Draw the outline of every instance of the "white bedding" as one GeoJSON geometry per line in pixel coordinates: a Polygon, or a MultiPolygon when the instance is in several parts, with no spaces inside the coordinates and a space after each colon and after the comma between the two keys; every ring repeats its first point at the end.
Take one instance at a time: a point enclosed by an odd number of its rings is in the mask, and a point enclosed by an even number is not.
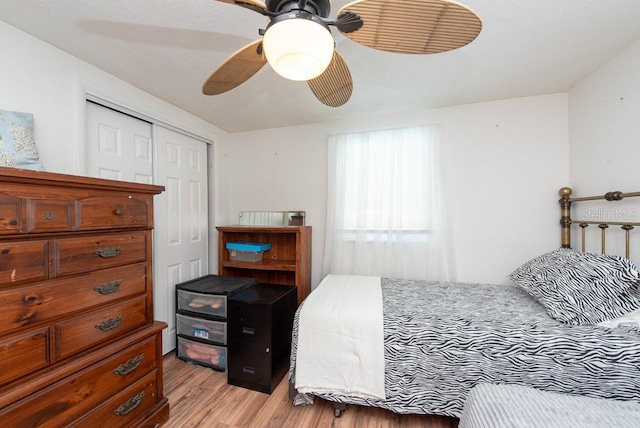
{"type": "Polygon", "coordinates": [[[636,328],[640,328],[640,309],[629,313],[623,316],[611,320],[607,320],[597,324],[604,327],[615,328],[619,326],[624,326],[636,328]]]}
{"type": "Polygon", "coordinates": [[[338,392],[344,395],[372,399],[385,399],[385,377],[382,294],[379,277],[344,275],[328,275],[303,303],[300,313],[297,354],[295,388],[302,393],[338,392]]]}
{"type": "Polygon", "coordinates": [[[472,388],[465,403],[459,424],[460,428],[602,428],[636,428],[640,426],[640,404],[633,401],[620,401],[543,391],[521,385],[493,384],[479,384],[472,388]]]}

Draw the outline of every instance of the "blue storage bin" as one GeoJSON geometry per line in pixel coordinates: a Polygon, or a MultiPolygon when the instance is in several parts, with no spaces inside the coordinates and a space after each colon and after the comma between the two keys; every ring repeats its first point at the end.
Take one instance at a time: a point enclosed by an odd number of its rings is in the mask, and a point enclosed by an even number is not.
{"type": "Polygon", "coordinates": [[[226,247],[229,252],[229,256],[230,260],[234,261],[251,262],[255,263],[261,261],[263,253],[271,248],[271,244],[267,243],[235,242],[227,242],[226,247]]]}
{"type": "Polygon", "coordinates": [[[271,248],[271,244],[267,243],[238,242],[227,242],[225,247],[229,250],[233,250],[255,252],[263,252],[268,250],[271,248]]]}

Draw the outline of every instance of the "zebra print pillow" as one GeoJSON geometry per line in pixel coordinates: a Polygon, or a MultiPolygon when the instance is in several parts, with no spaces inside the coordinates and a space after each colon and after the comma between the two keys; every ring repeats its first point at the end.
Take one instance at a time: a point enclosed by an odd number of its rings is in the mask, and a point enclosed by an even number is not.
{"type": "Polygon", "coordinates": [[[561,248],[532,259],[509,274],[509,278],[525,290],[543,305],[552,317],[562,322],[570,324],[593,324],[619,317],[640,307],[640,299],[638,273],[636,266],[626,258],[609,255],[586,253],[571,249],[561,248]]]}

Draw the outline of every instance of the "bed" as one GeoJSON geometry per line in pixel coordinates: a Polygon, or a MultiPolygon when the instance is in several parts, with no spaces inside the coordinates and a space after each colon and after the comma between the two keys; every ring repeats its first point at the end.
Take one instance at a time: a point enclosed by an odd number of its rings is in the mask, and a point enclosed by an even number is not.
{"type": "Polygon", "coordinates": [[[459,428],[510,428],[514,427],[525,428],[567,428],[571,427],[582,428],[627,428],[640,426],[640,403],[586,397],[542,391],[518,385],[479,384],[471,389],[460,419],[459,428]]]}
{"type": "MultiPolygon", "coordinates": [[[[494,383],[514,385],[565,394],[574,394],[592,398],[640,402],[640,327],[632,322],[605,328],[606,323],[639,309],[637,268],[627,258],[589,253],[571,248],[571,226],[577,224],[582,230],[583,248],[585,231],[592,224],[602,231],[603,254],[606,228],[601,221],[586,222],[571,220],[571,203],[598,198],[613,201],[640,195],[612,192],[600,197],[572,198],[570,188],[560,190],[562,247],[533,259],[511,273],[511,278],[519,285],[467,284],[417,281],[380,278],[381,301],[383,373],[372,375],[383,383],[383,394],[376,394],[375,387],[364,392],[356,388],[317,386],[297,382],[296,375],[305,373],[303,366],[318,367],[324,356],[314,362],[307,362],[309,352],[298,362],[300,334],[308,336],[306,322],[301,327],[301,317],[314,294],[326,287],[320,284],[295,314],[289,377],[291,398],[296,405],[311,404],[318,397],[334,402],[336,416],[340,416],[347,404],[381,407],[397,413],[426,414],[460,417],[469,392],[477,384],[494,383]]],[[[622,227],[626,236],[627,257],[629,249],[629,232],[640,223],[608,223],[622,227]]],[[[338,322],[344,325],[359,321],[347,310],[349,321],[338,322]]],[[[351,367],[336,375],[350,376],[351,367]]],[[[327,349],[339,354],[337,345],[327,349]]],[[[344,278],[331,278],[335,284],[344,278]]]]}

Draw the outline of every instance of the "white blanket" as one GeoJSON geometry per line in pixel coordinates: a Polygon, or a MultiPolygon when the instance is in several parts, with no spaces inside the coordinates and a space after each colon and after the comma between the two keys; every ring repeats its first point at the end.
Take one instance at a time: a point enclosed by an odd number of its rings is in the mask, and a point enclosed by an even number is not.
{"type": "Polygon", "coordinates": [[[373,399],[385,399],[385,377],[382,292],[379,277],[343,275],[328,275],[306,299],[299,315],[298,341],[295,376],[295,388],[302,393],[338,393],[342,395],[373,399]]]}

